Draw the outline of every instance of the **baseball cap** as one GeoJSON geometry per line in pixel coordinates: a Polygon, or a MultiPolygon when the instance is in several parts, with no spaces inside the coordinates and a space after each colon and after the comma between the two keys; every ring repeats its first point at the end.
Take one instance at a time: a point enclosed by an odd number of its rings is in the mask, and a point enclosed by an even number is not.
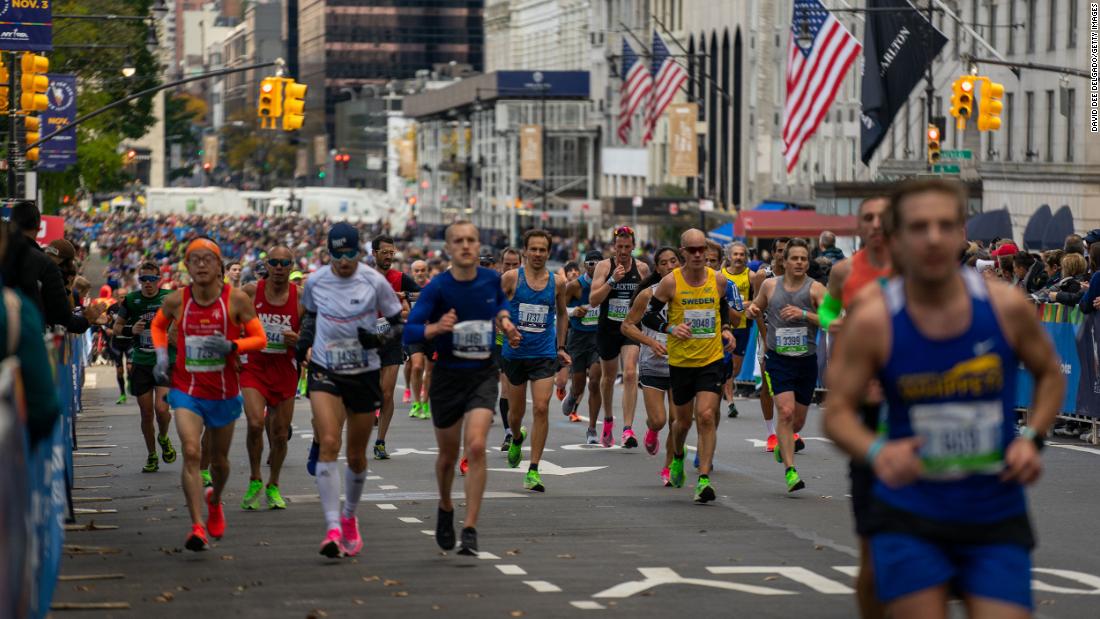
{"type": "Polygon", "coordinates": [[[482,247],[479,253],[479,261],[483,264],[494,264],[496,261],[495,253],[493,249],[486,247],[482,247]]]}
{"type": "Polygon", "coordinates": [[[1020,252],[1019,251],[1016,245],[1012,243],[1006,243],[992,252],[990,256],[996,257],[1014,255],[1020,252]]]}
{"type": "Polygon", "coordinates": [[[293,271],[289,276],[289,280],[291,281],[300,280],[303,278],[303,274],[299,271],[293,271]]]}
{"type": "Polygon", "coordinates": [[[586,253],[585,258],[585,262],[592,261],[598,261],[603,260],[603,256],[601,251],[597,250],[591,250],[586,253]]]}
{"type": "Polygon", "coordinates": [[[73,260],[76,256],[76,252],[74,247],[67,239],[56,239],[49,244],[44,250],[46,254],[60,258],[62,262],[73,260]]]}
{"type": "Polygon", "coordinates": [[[360,251],[360,239],[358,230],[353,226],[346,222],[338,222],[331,227],[328,234],[327,246],[330,252],[351,250],[360,251]]]}

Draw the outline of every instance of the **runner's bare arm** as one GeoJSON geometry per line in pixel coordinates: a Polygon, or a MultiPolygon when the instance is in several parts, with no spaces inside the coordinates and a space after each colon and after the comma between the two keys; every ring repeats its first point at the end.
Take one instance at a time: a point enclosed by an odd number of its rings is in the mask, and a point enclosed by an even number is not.
{"type": "Polygon", "coordinates": [[[607,297],[611,290],[608,280],[611,271],[610,266],[613,262],[606,260],[601,260],[597,265],[593,275],[592,284],[589,295],[589,302],[590,306],[601,305],[607,297]]]}
{"type": "Polygon", "coordinates": [[[774,291],[776,279],[772,278],[766,280],[758,287],[758,291],[756,296],[746,309],[746,316],[754,319],[762,316],[766,310],[772,293],[774,291]]]}
{"type": "Polygon", "coordinates": [[[239,290],[245,293],[250,299],[254,300],[256,295],[257,289],[257,283],[249,283],[242,286],[239,290]]]}
{"type": "Polygon", "coordinates": [[[232,321],[244,327],[246,335],[233,341],[236,345],[237,353],[242,354],[262,351],[267,346],[267,338],[261,322],[258,318],[252,299],[244,292],[238,289],[230,291],[230,309],[232,321]]]}
{"type": "Polygon", "coordinates": [[[564,349],[568,332],[568,314],[566,292],[566,282],[565,277],[560,275],[555,275],[556,305],[556,339],[559,352],[564,349]]]}
{"type": "Polygon", "coordinates": [[[642,324],[655,331],[662,332],[667,332],[668,324],[660,314],[665,306],[675,293],[676,285],[674,275],[670,274],[662,278],[647,305],[647,309],[641,320],[642,324]]]}
{"type": "Polygon", "coordinates": [[[815,281],[811,286],[810,294],[811,298],[811,303],[813,311],[806,310],[806,320],[811,323],[820,326],[821,320],[819,311],[823,302],[827,290],[825,286],[815,281]]]}
{"type": "Polygon", "coordinates": [[[514,296],[517,284],[518,269],[513,269],[501,275],[501,287],[504,292],[506,297],[510,300],[514,296]]]}
{"type": "Polygon", "coordinates": [[[658,341],[645,334],[638,326],[641,322],[652,297],[652,291],[647,289],[640,292],[635,299],[628,313],[621,326],[621,331],[623,335],[631,339],[651,348],[655,348],[662,345],[658,341]]]}

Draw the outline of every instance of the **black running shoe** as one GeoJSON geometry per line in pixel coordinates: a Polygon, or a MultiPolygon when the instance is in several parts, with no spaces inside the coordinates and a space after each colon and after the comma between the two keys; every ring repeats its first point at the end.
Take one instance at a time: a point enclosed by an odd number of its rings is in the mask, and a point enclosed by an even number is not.
{"type": "Polygon", "coordinates": [[[730,401],[728,405],[728,418],[735,418],[739,416],[739,412],[734,402],[730,401]]]}
{"type": "Polygon", "coordinates": [[[477,532],[475,528],[470,527],[462,528],[461,535],[461,545],[457,554],[471,556],[478,556],[478,549],[477,532]]]}
{"type": "Polygon", "coordinates": [[[794,443],[794,447],[796,454],[804,450],[806,446],[804,442],[801,438],[796,435],[794,443]]]}
{"type": "Polygon", "coordinates": [[[446,511],[441,508],[437,508],[437,523],[435,536],[438,545],[444,550],[452,550],[455,546],[455,533],[453,523],[454,511],[446,511]]]}

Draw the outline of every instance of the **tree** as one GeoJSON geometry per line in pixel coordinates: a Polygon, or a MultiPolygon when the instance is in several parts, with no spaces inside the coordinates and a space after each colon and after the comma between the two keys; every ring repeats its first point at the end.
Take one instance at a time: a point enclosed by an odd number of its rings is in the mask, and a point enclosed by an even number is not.
{"type": "Polygon", "coordinates": [[[169,181],[190,176],[192,172],[194,161],[198,158],[200,149],[199,138],[195,130],[195,125],[204,123],[208,107],[205,102],[195,96],[185,93],[177,93],[166,98],[165,107],[165,135],[168,148],[172,149],[172,145],[179,144],[181,152],[181,167],[169,169],[169,181]]]}
{"type": "Polygon", "coordinates": [[[262,188],[266,188],[281,180],[292,180],[295,169],[297,149],[288,143],[286,137],[281,131],[263,130],[259,128],[255,117],[245,114],[232,116],[221,131],[221,143],[228,145],[225,150],[224,163],[233,175],[239,176],[242,182],[253,181],[262,188]]]}

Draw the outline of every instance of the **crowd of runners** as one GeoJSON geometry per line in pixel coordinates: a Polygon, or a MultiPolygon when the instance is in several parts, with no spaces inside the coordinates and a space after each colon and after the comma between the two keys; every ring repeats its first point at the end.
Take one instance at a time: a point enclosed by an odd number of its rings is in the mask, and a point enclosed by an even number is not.
{"type": "Polygon", "coordinates": [[[518,248],[483,248],[477,227],[461,221],[447,227],[442,255],[396,261],[399,243],[382,231],[368,238],[347,222],[327,225],[321,252],[304,256],[292,229],[278,231],[267,246],[249,244],[248,274],[224,249],[223,235],[191,234],[175,250],[187,279],[168,287],[164,257],[125,252],[138,287],[118,301],[111,332],[131,342],[129,386],[140,407],[149,473],[178,458],[168,427],[177,424],[183,487],[192,522],[185,547],[199,552],[228,530],[223,497],[239,495],[241,509],[288,509],[278,487],[296,399],[309,398],[313,436],[307,468],[316,481],[325,526],[319,552],[326,557],[354,556],[364,547],[356,514],[371,458],[386,460],[396,397],[410,405],[410,418],[431,420],[438,449],[435,470],[439,493],[435,538],[441,549],[476,555],[492,425],[500,422],[508,467],[528,466],[522,487],[534,493],[550,493],[539,472],[555,395],[570,421],[587,421],[586,444],[646,450],[660,485],[681,489],[694,468],[694,502],[717,500],[714,466],[719,421],[740,414],[732,398],[755,326],[764,440],[789,493],[807,488],[795,458],[806,446],[799,436],[818,390],[824,332],[831,335],[824,424],[828,436],[851,457],[852,504],[863,553],[857,591],[863,616],[922,616],[945,605],[951,592],[965,596],[977,616],[1022,616],[1030,606],[1030,551],[1033,543],[1023,490],[1040,472],[1039,450],[1061,402],[1064,382],[1055,353],[1024,293],[964,266],[966,196],[958,186],[934,179],[901,183],[892,194],[868,198],[859,207],[860,250],[817,279],[810,274],[820,260],[805,239],[777,239],[770,260],[751,268],[749,247],[737,242],[721,247],[698,229],[685,230],[677,243],[640,256],[634,229],[616,227],[604,250],[588,248],[581,261],[553,271],[547,266],[556,241],[546,230],[527,230],[518,248]],[[1021,363],[1036,381],[1028,425],[1017,427],[1014,378],[1021,363]],[[230,476],[228,455],[237,421],[244,414],[250,475],[230,476]],[[465,486],[465,510],[458,533],[452,496],[457,468],[465,486]],[[687,440],[695,426],[695,462],[685,465],[687,440]],[[396,387],[403,365],[405,392],[396,387]],[[266,441],[268,478],[262,477],[266,441]],[[640,398],[645,422],[635,416],[640,398]]]}

